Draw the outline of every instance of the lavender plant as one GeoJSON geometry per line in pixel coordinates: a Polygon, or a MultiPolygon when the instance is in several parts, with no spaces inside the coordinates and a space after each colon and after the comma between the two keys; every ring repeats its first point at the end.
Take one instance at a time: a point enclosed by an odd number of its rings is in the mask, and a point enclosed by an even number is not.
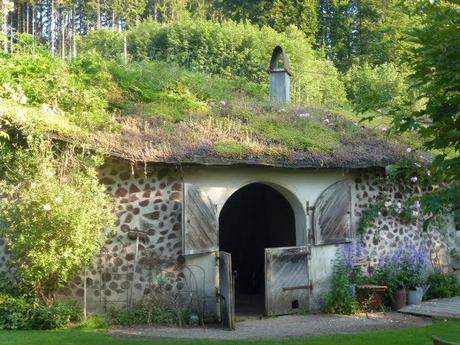
{"type": "Polygon", "coordinates": [[[389,292],[392,293],[398,289],[415,287],[423,285],[425,281],[425,275],[428,262],[428,258],[426,253],[422,246],[417,247],[412,243],[406,242],[403,246],[383,257],[380,261],[378,266],[370,278],[373,283],[380,285],[384,285],[388,286],[389,292]]]}
{"type": "Polygon", "coordinates": [[[362,254],[362,243],[359,241],[355,243],[351,242],[344,245],[341,249],[337,251],[336,260],[333,277],[332,278],[332,287],[326,298],[326,312],[340,314],[356,314],[359,310],[359,306],[355,292],[355,285],[361,281],[363,277],[360,267],[358,263],[358,259],[362,254]]]}

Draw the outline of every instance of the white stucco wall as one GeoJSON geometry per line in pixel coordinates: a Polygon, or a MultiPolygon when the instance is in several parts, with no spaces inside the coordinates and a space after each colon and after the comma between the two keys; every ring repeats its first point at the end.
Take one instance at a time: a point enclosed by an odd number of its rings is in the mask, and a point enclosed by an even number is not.
{"type": "MultiPolygon", "coordinates": [[[[263,183],[271,186],[284,195],[291,205],[294,211],[296,219],[296,245],[310,245],[308,240],[311,227],[311,220],[306,211],[307,203],[312,206],[318,197],[327,187],[340,180],[353,178],[353,173],[342,169],[301,170],[261,167],[185,167],[182,171],[182,176],[185,182],[194,184],[207,194],[216,205],[219,214],[230,195],[246,185],[253,183],[263,183]]],[[[309,264],[309,275],[313,288],[310,298],[310,311],[319,310],[321,306],[321,301],[328,288],[333,267],[332,263],[335,258],[337,245],[326,245],[322,246],[311,246],[311,256],[309,264]]],[[[191,257],[188,262],[212,269],[217,269],[204,257],[191,257]]],[[[216,276],[216,271],[208,273],[216,276]]],[[[211,282],[210,276],[206,281],[211,282]]]]}

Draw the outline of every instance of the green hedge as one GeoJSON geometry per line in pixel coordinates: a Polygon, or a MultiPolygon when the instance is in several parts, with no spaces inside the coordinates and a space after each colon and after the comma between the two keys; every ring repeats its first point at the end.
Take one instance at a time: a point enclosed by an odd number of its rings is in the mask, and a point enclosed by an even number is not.
{"type": "Polygon", "coordinates": [[[185,66],[191,70],[220,75],[227,78],[240,77],[265,85],[269,83],[267,71],[274,46],[281,45],[289,55],[293,74],[292,84],[293,100],[300,100],[304,103],[313,104],[339,105],[345,102],[345,93],[343,84],[339,79],[339,74],[331,62],[322,57],[321,53],[312,49],[302,32],[294,27],[289,27],[285,33],[279,33],[268,27],[260,27],[249,24],[240,24],[230,21],[220,23],[196,20],[161,24],[151,21],[145,22],[128,32],[128,50],[134,60],[159,60],[185,66]]]}
{"type": "Polygon", "coordinates": [[[81,311],[74,302],[61,303],[57,303],[51,306],[47,306],[40,303],[35,299],[21,296],[17,297],[4,293],[0,293],[0,330],[31,329],[49,329],[62,328],[72,321],[80,321],[81,311]]]}

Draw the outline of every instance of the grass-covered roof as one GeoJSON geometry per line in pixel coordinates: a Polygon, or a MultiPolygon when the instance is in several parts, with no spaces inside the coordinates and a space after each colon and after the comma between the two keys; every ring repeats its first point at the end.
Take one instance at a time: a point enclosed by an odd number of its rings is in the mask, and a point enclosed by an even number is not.
{"type": "Polygon", "coordinates": [[[111,155],[134,162],[213,164],[218,165],[241,164],[295,167],[341,167],[345,168],[382,167],[404,158],[408,144],[407,139],[387,138],[384,123],[373,123],[373,127],[361,125],[353,114],[344,110],[329,110],[321,105],[303,106],[299,104],[271,104],[268,100],[268,86],[238,78],[230,79],[187,70],[168,63],[152,62],[136,63],[124,65],[105,61],[97,55],[87,55],[69,64],[41,53],[0,56],[0,65],[5,66],[0,73],[0,121],[23,130],[43,131],[57,138],[100,149],[111,155]],[[41,63],[36,66],[37,57],[41,63]]]}

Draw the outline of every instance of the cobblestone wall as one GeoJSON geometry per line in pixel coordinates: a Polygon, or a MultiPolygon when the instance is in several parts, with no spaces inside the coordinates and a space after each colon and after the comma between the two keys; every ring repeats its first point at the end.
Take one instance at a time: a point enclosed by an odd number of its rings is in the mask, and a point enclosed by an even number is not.
{"type": "MultiPolygon", "coordinates": [[[[434,266],[447,268],[450,262],[449,253],[452,248],[456,246],[455,241],[455,230],[452,225],[446,222],[441,229],[431,226],[423,232],[421,224],[412,223],[406,225],[390,214],[392,213],[384,208],[381,211],[381,215],[376,218],[373,224],[364,235],[363,244],[363,255],[368,258],[370,266],[378,265],[379,259],[401,247],[406,244],[413,245],[424,250],[434,266]]],[[[354,180],[354,213],[357,218],[361,217],[362,212],[375,202],[379,194],[385,192],[391,203],[402,203],[406,202],[403,195],[397,187],[382,184],[379,176],[374,173],[364,173],[354,180]]]]}

